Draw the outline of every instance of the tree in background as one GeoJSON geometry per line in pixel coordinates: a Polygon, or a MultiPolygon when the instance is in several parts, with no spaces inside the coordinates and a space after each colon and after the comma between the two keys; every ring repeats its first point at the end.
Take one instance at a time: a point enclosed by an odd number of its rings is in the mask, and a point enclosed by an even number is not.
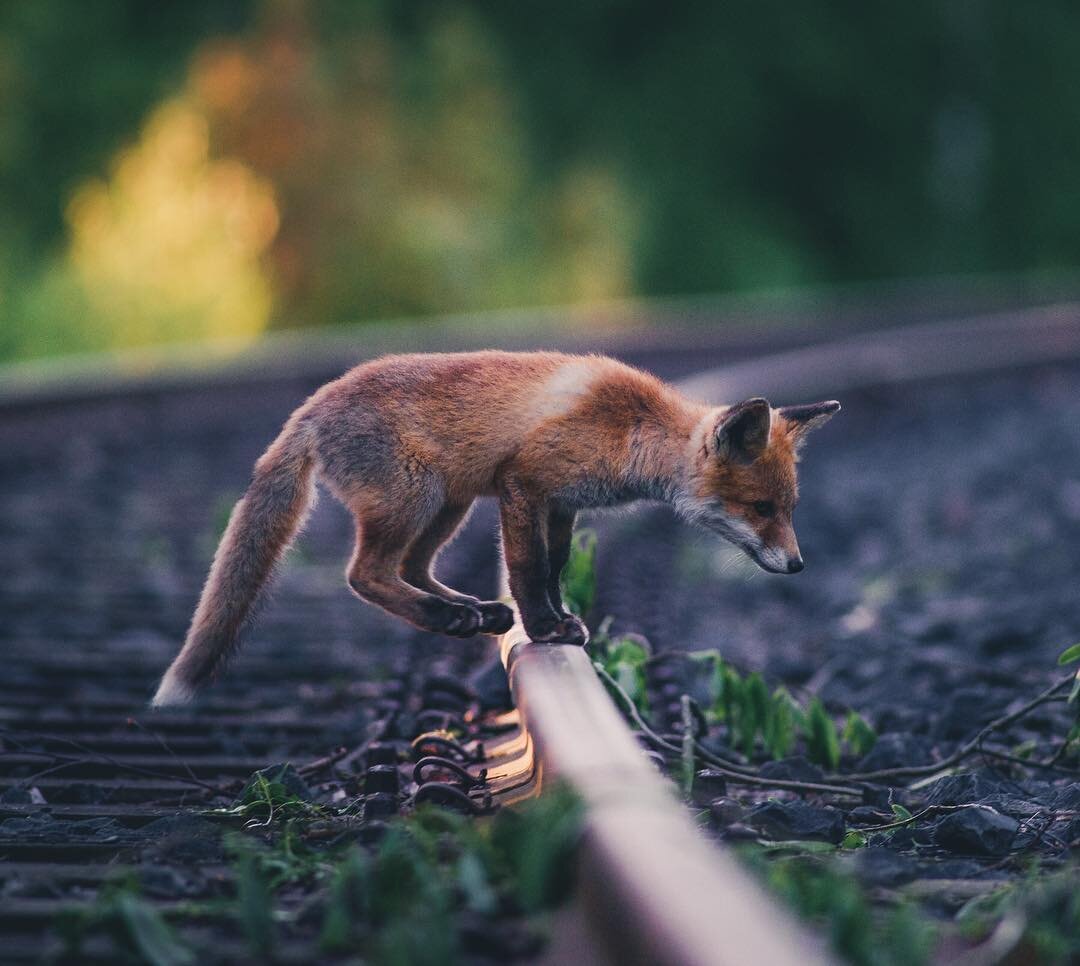
{"type": "Polygon", "coordinates": [[[220,333],[250,335],[268,325],[293,326],[640,294],[660,295],[932,274],[1068,267],[1080,259],[1080,7],[1062,0],[1025,8],[999,0],[918,0],[901,8],[834,0],[797,9],[775,0],[749,5],[602,0],[509,4],[496,0],[188,0],[183,4],[150,4],[140,0],[0,0],[0,357],[220,333]],[[169,156],[169,125],[199,131],[196,151],[169,156]]]}

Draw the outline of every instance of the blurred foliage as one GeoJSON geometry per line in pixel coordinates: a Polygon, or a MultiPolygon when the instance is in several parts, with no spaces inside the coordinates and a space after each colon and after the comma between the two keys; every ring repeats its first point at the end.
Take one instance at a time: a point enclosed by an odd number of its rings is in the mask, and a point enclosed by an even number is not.
{"type": "Polygon", "coordinates": [[[658,4],[635,0],[522,5],[473,0],[395,4],[378,0],[188,0],[183,4],[150,4],[139,0],[0,0],[0,357],[212,335],[249,337],[266,328],[520,305],[953,272],[1067,267],[1080,255],[1080,67],[1080,7],[1056,0],[1029,9],[997,0],[923,0],[900,8],[839,1],[794,10],[790,4],[658,4]]]}

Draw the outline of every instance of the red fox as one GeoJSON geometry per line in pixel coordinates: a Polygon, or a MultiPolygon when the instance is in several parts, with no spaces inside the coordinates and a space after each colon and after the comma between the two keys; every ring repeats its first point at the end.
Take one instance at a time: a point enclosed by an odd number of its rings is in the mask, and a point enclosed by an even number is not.
{"type": "Polygon", "coordinates": [[[835,401],[775,409],[762,397],[719,408],[692,402],[653,376],[606,357],[486,351],[471,353],[387,356],[357,367],[315,392],[291,417],[255,467],[252,481],[231,514],[183,647],[160,683],[153,705],[182,704],[213,677],[234,649],[258,595],[312,505],[316,477],[355,515],[356,549],[347,570],[347,584],[360,598],[427,630],[458,637],[507,632],[515,618],[509,606],[460,594],[437,581],[430,570],[441,547],[457,532],[478,496],[497,497],[510,590],[531,640],[584,644],[586,626],[563,607],[558,578],[569,556],[576,512],[644,499],[666,501],[684,518],[730,540],[772,573],[796,573],[804,567],[791,521],[797,497],[796,461],[804,436],[841,408],[835,401]]]}

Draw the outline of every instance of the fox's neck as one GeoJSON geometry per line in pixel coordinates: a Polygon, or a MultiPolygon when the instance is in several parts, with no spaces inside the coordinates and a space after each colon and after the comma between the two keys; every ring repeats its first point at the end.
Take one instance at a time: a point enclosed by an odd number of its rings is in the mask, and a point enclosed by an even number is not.
{"type": "Polygon", "coordinates": [[[687,497],[692,469],[697,454],[705,447],[707,434],[714,421],[712,408],[694,403],[673,394],[670,407],[661,419],[644,423],[635,428],[631,435],[631,461],[630,475],[635,498],[653,499],[671,504],[678,510],[687,497]]]}

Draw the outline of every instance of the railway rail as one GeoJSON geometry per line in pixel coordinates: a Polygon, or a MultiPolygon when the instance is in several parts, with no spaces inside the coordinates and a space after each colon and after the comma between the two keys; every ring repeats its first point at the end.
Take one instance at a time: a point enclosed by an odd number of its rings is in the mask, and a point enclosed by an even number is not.
{"type": "MultiPolygon", "coordinates": [[[[121,636],[96,653],[47,645],[41,629],[5,639],[5,688],[0,704],[0,854],[5,891],[0,894],[0,927],[6,960],[18,962],[65,955],[56,917],[127,875],[146,875],[147,863],[199,851],[209,822],[228,827],[236,817],[192,815],[233,801],[253,772],[290,761],[302,783],[363,802],[367,820],[394,815],[407,793],[474,812],[534,794],[555,776],[572,784],[587,805],[581,907],[594,953],[615,960],[675,963],[826,962],[821,944],[764,895],[733,861],[699,836],[619,718],[580,648],[530,644],[513,631],[500,642],[518,711],[482,717],[475,690],[460,684],[480,652],[437,650],[437,661],[427,659],[432,642],[379,652],[380,679],[371,678],[371,658],[334,648],[290,654],[283,647],[244,659],[242,680],[227,681],[193,712],[140,713],[162,661],[164,649],[121,636]],[[468,737],[452,747],[439,746],[439,731],[454,720],[468,737]]],[[[835,393],[838,364],[857,387],[958,370],[985,369],[1080,357],[1080,313],[1070,305],[878,334],[712,370],[684,386],[717,400],[750,392],[835,393]]],[[[202,855],[197,874],[143,883],[165,913],[180,915],[190,895],[232,895],[236,878],[220,854],[202,855]]],[[[239,942],[224,941],[207,923],[194,922],[226,958],[246,955],[239,942]]],[[[78,953],[82,961],[111,961],[116,949],[97,938],[78,953]]],[[[281,961],[311,961],[310,944],[287,941],[276,951],[281,961]]],[[[92,600],[73,606],[73,625],[96,604],[92,600]]],[[[688,373],[687,359],[668,359],[673,371],[688,373]]],[[[366,633],[393,636],[384,624],[375,623],[366,633]]]]}

